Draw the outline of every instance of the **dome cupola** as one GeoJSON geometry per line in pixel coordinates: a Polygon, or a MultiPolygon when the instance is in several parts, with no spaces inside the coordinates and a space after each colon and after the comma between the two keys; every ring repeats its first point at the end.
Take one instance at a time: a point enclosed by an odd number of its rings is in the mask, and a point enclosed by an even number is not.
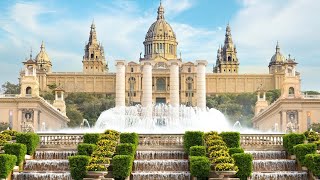
{"type": "Polygon", "coordinates": [[[37,55],[35,59],[36,62],[38,66],[38,69],[42,70],[46,72],[51,72],[51,68],[52,66],[51,61],[48,55],[45,50],[45,46],[43,40],[40,47],[40,51],[37,55]]]}
{"type": "Polygon", "coordinates": [[[276,51],[275,53],[272,57],[270,63],[284,63],[286,59],[285,56],[284,56],[280,53],[280,49],[278,41],[276,47],[276,51]]]}

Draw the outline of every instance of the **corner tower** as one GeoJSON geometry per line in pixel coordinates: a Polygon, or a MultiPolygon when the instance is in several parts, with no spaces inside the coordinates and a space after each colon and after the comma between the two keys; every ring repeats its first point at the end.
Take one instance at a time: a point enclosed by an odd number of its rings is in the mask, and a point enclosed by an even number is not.
{"type": "Polygon", "coordinates": [[[157,19],[150,27],[145,37],[145,41],[143,43],[145,48],[144,49],[144,59],[153,60],[157,57],[162,57],[167,60],[173,59],[177,59],[177,46],[178,44],[176,40],[176,36],[171,26],[165,20],[164,13],[164,9],[160,0],[160,5],[157,12],[158,14],[157,19]]]}
{"type": "Polygon", "coordinates": [[[91,26],[90,34],[89,38],[89,42],[86,44],[85,49],[85,55],[84,53],[82,64],[83,62],[83,72],[87,74],[94,73],[92,74],[99,73],[103,73],[108,72],[108,64],[107,64],[105,59],[103,46],[99,43],[98,44],[95,26],[94,21],[91,26]]]}
{"type": "Polygon", "coordinates": [[[219,47],[217,54],[216,68],[215,66],[214,71],[216,73],[230,73],[237,74],[239,69],[239,62],[237,57],[237,53],[236,46],[234,45],[232,40],[231,29],[229,25],[229,23],[226,28],[226,31],[224,45],[223,47],[219,47]]]}

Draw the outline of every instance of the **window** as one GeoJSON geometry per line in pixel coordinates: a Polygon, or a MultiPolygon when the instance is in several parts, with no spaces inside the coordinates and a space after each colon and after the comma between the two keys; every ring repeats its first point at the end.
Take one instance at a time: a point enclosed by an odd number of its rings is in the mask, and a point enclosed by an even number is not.
{"type": "Polygon", "coordinates": [[[190,74],[191,72],[191,68],[189,66],[188,71],[190,74]]]}
{"type": "Polygon", "coordinates": [[[188,77],[186,80],[187,85],[187,89],[188,91],[192,91],[193,89],[193,78],[192,77],[188,77]]]}
{"type": "Polygon", "coordinates": [[[231,61],[232,58],[230,57],[232,56],[228,56],[228,61],[231,61]]]}
{"type": "Polygon", "coordinates": [[[31,87],[27,87],[26,90],[26,94],[31,94],[32,92],[32,91],[31,87]]]}
{"type": "Polygon", "coordinates": [[[163,78],[158,78],[156,82],[157,90],[158,91],[165,91],[166,90],[166,86],[165,79],[163,78]]]}
{"type": "Polygon", "coordinates": [[[91,58],[94,58],[94,54],[91,54],[91,58]]]}
{"type": "Polygon", "coordinates": [[[289,95],[293,95],[295,92],[294,93],[294,89],[295,88],[291,87],[289,89],[289,95]]]}

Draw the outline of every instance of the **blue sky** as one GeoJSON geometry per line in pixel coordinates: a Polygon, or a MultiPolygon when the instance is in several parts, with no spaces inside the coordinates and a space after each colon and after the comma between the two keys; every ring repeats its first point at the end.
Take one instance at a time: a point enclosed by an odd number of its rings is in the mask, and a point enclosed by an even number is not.
{"type": "MultiPolygon", "coordinates": [[[[182,54],[182,58],[186,61],[193,61],[197,59],[206,59],[209,63],[208,72],[212,69],[218,46],[224,42],[225,25],[229,22],[231,26],[233,38],[238,50],[238,57],[240,61],[240,73],[268,73],[268,64],[275,51],[276,41],[280,42],[281,52],[287,57],[289,53],[299,64],[297,70],[302,74],[302,90],[320,90],[320,83],[316,83],[320,72],[319,60],[320,54],[319,48],[320,40],[320,21],[316,18],[320,17],[320,0],[226,0],[222,1],[214,0],[163,0],[165,11],[165,18],[172,26],[179,42],[178,49],[182,54]]],[[[143,48],[144,37],[149,27],[156,19],[156,11],[160,0],[68,0],[24,1],[0,0],[0,85],[7,81],[18,82],[18,73],[23,67],[21,62],[30,55],[30,50],[32,46],[34,58],[39,51],[41,40],[45,42],[46,50],[50,57],[53,64],[53,71],[66,72],[82,70],[82,59],[85,43],[88,39],[91,22],[94,18],[97,30],[98,40],[103,43],[111,71],[114,71],[114,60],[119,59],[124,59],[128,61],[137,61],[143,48]]]]}

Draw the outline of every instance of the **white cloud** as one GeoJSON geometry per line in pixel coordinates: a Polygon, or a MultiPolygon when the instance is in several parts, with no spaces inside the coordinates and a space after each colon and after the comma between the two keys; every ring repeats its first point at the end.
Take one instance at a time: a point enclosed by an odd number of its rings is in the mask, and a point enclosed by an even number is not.
{"type": "Polygon", "coordinates": [[[168,16],[172,16],[180,13],[192,7],[192,6],[194,2],[191,0],[163,0],[163,5],[165,9],[165,12],[168,16]]]}

